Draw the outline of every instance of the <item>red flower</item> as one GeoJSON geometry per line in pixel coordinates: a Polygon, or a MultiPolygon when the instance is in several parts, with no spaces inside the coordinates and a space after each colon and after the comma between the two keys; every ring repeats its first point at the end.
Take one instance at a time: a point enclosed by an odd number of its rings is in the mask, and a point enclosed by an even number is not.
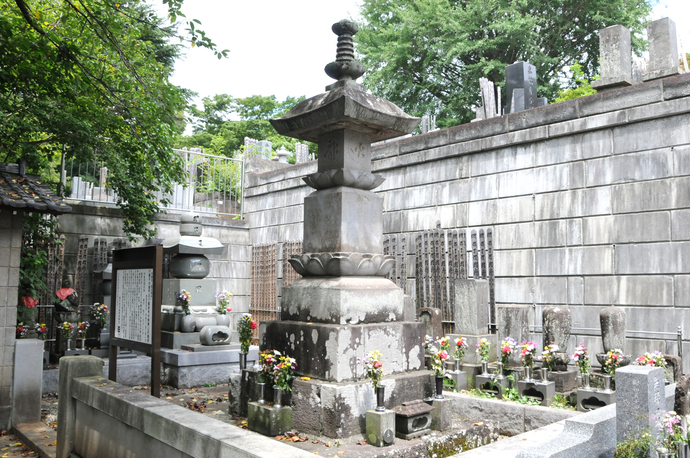
{"type": "Polygon", "coordinates": [[[24,304],[27,308],[34,308],[38,304],[38,300],[33,298],[29,296],[24,296],[23,295],[22,300],[24,304]]]}
{"type": "Polygon", "coordinates": [[[253,330],[257,328],[257,325],[255,321],[253,319],[250,324],[250,328],[253,330]]]}
{"type": "Polygon", "coordinates": [[[382,367],[382,362],[380,361],[375,361],[373,365],[374,368],[378,368],[382,367]]]}

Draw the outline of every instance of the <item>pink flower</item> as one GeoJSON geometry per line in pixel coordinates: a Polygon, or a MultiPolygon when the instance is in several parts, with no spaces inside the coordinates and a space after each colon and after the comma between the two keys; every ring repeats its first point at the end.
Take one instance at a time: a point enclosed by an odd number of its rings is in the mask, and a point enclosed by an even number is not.
{"type": "Polygon", "coordinates": [[[255,321],[253,319],[250,324],[250,328],[253,330],[257,328],[257,325],[255,321]]]}
{"type": "Polygon", "coordinates": [[[438,353],[439,358],[443,360],[447,359],[448,357],[448,353],[446,351],[442,351],[438,353]]]}
{"type": "Polygon", "coordinates": [[[382,367],[382,362],[380,361],[376,361],[373,363],[373,367],[376,368],[378,368],[382,367]]]}

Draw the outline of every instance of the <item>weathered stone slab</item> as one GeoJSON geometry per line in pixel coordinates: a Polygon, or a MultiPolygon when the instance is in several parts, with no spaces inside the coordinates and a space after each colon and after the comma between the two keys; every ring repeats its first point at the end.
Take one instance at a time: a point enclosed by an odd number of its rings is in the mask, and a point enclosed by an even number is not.
{"type": "Polygon", "coordinates": [[[676,26],[674,21],[667,17],[649,23],[647,28],[649,47],[649,60],[648,71],[642,75],[643,80],[646,81],[680,74],[679,63],[678,43],[677,39],[676,26]]]}
{"type": "Polygon", "coordinates": [[[366,412],[366,433],[367,443],[379,447],[387,446],[393,444],[395,439],[395,413],[392,411],[379,412],[374,410],[370,410],[366,412]]]}
{"type": "Polygon", "coordinates": [[[454,313],[455,321],[455,332],[462,335],[466,334],[477,335],[487,333],[489,320],[489,286],[487,280],[475,279],[457,279],[455,282],[455,309],[454,313]]]}
{"type": "Polygon", "coordinates": [[[431,404],[435,408],[431,413],[432,420],[430,428],[435,431],[446,431],[452,428],[452,401],[447,399],[434,399],[431,404]]]}
{"type": "Polygon", "coordinates": [[[632,78],[631,51],[631,43],[630,30],[622,25],[614,25],[600,30],[600,79],[591,82],[591,87],[599,91],[610,88],[629,86],[636,83],[632,78]]]}
{"type": "Polygon", "coordinates": [[[41,420],[41,403],[44,342],[37,339],[20,339],[15,341],[15,361],[20,363],[14,365],[14,371],[12,383],[12,424],[41,420]]]}

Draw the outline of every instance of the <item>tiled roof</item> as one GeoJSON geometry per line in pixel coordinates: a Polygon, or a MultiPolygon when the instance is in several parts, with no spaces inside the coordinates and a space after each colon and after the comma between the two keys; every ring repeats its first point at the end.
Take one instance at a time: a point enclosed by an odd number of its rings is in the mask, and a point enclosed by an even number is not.
{"type": "Polygon", "coordinates": [[[7,209],[34,212],[49,213],[64,213],[71,212],[72,208],[61,200],[39,176],[23,173],[23,165],[11,163],[0,163],[0,209],[7,209]]]}

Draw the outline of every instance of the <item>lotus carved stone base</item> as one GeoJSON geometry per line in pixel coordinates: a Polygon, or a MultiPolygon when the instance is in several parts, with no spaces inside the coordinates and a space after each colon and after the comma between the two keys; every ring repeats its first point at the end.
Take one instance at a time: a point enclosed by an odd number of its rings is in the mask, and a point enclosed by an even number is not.
{"type": "Polygon", "coordinates": [[[303,177],[303,181],[309,186],[317,190],[330,188],[339,186],[343,186],[366,190],[371,190],[381,185],[386,180],[381,176],[366,172],[356,170],[334,169],[323,172],[319,172],[303,177]]]}
{"type": "Polygon", "coordinates": [[[294,255],[288,260],[296,272],[303,276],[386,276],[394,264],[395,260],[393,256],[379,254],[365,253],[336,253],[306,253],[299,255],[294,255]]]}

